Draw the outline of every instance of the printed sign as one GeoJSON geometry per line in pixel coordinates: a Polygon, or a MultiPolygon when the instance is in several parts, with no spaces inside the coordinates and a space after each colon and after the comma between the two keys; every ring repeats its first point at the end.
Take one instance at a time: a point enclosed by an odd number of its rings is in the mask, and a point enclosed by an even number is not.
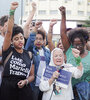
{"type": "MultiPolygon", "coordinates": [[[[62,69],[59,70],[60,76],[59,75],[58,79],[56,79],[56,83],[59,85],[61,86],[59,87],[67,88],[71,77],[72,73],[64,70],[62,69]]],[[[56,67],[52,66],[47,66],[44,73],[43,78],[44,76],[44,80],[50,79],[52,77],[53,73],[53,72],[57,71],[56,67]]]]}

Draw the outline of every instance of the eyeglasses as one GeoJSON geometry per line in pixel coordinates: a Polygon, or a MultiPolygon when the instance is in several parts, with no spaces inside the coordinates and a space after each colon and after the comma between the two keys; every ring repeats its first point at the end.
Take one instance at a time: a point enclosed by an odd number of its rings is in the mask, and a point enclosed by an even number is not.
{"type": "Polygon", "coordinates": [[[37,38],[37,36],[35,40],[38,41],[36,40],[42,41],[44,39],[40,38],[37,38]]]}
{"type": "Polygon", "coordinates": [[[71,45],[75,48],[79,47],[79,48],[83,47],[83,44],[73,44],[71,45]]]}

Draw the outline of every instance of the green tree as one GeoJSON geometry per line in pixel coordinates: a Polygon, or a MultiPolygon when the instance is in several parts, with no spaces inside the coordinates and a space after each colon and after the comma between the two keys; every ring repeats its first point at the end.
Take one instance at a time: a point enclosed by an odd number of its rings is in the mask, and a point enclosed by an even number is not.
{"type": "Polygon", "coordinates": [[[83,27],[90,27],[90,17],[89,15],[89,19],[85,21],[85,24],[83,24],[83,27]]]}

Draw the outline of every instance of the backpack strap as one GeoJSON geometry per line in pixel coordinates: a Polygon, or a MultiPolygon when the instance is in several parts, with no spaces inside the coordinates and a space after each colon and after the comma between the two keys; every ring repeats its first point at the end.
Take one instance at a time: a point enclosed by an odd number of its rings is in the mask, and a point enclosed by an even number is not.
{"type": "MultiPolygon", "coordinates": [[[[6,58],[3,64],[5,68],[5,65],[11,56],[13,52],[12,50],[6,58]]],[[[32,53],[30,51],[28,52],[30,59],[32,59],[32,53]]]]}
{"type": "Polygon", "coordinates": [[[31,60],[32,58],[32,54],[29,50],[28,53],[31,60]]]}
{"type": "MultiPolygon", "coordinates": [[[[30,59],[32,60],[32,54],[29,50],[28,52],[30,59]]],[[[31,70],[32,64],[32,63],[33,62],[31,61],[31,65],[30,70],[27,76],[28,78],[31,70]]]]}
{"type": "Polygon", "coordinates": [[[12,50],[6,58],[3,64],[4,68],[7,62],[11,56],[13,52],[12,50]]]}

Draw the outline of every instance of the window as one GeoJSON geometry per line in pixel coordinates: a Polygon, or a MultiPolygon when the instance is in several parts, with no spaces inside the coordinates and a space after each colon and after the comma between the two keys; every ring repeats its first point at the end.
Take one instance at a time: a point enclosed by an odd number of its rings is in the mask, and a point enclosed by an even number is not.
{"type": "Polygon", "coordinates": [[[83,0],[78,0],[78,2],[83,2],[83,0]]]}
{"type": "Polygon", "coordinates": [[[41,1],[47,1],[45,0],[38,0],[41,1]]]}
{"type": "Polygon", "coordinates": [[[80,16],[84,15],[84,11],[78,11],[78,15],[80,16]]]}
{"type": "Polygon", "coordinates": [[[46,13],[46,10],[40,10],[39,9],[38,14],[43,15],[47,14],[46,13]]]}
{"type": "Polygon", "coordinates": [[[66,14],[69,15],[71,15],[71,10],[66,10],[66,14]]]}
{"type": "Polygon", "coordinates": [[[49,0],[52,1],[59,1],[57,0],[49,0]]]}
{"type": "Polygon", "coordinates": [[[87,12],[87,16],[90,16],[90,12],[87,12]]]}
{"type": "Polygon", "coordinates": [[[67,1],[69,0],[64,0],[65,3],[69,2],[67,1]]]}
{"type": "Polygon", "coordinates": [[[28,6],[28,3],[26,3],[26,6],[28,6]]]}
{"type": "Polygon", "coordinates": [[[26,20],[23,20],[23,22],[26,22],[26,20]]]}
{"type": "Polygon", "coordinates": [[[78,0],[78,5],[81,5],[83,1],[84,0],[78,0]]]}
{"type": "Polygon", "coordinates": [[[28,15],[28,12],[26,10],[25,15],[28,15]]]}
{"type": "Polygon", "coordinates": [[[73,1],[71,0],[64,0],[65,4],[66,3],[69,1],[73,1]]]}
{"type": "Polygon", "coordinates": [[[26,6],[28,6],[28,0],[26,0],[26,6]]]}
{"type": "Polygon", "coordinates": [[[50,10],[50,14],[58,14],[58,11],[56,10],[50,10]]]}

